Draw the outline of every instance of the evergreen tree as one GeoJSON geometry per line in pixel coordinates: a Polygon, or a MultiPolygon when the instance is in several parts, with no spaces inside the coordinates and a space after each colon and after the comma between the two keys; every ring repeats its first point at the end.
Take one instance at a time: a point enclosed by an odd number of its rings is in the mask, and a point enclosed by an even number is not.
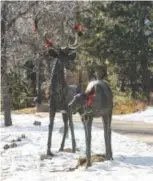
{"type": "Polygon", "coordinates": [[[102,63],[100,64],[104,64],[107,58],[115,67],[118,75],[118,79],[121,83],[122,90],[125,90],[129,86],[132,90],[132,96],[135,97],[136,91],[139,91],[138,87],[142,87],[142,91],[145,93],[149,93],[149,82],[150,76],[149,67],[151,64],[153,57],[153,44],[152,37],[153,33],[152,29],[153,23],[152,24],[153,16],[153,9],[152,11],[153,3],[151,2],[137,2],[132,1],[128,2],[92,2],[84,14],[82,20],[88,28],[88,32],[84,36],[84,44],[83,49],[88,52],[89,56],[97,58],[102,63]]]}

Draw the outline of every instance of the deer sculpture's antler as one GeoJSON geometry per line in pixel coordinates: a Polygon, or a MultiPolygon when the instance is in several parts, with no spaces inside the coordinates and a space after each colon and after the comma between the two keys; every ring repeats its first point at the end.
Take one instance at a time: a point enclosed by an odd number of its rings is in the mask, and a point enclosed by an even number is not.
{"type": "Polygon", "coordinates": [[[48,48],[51,46],[53,46],[53,44],[51,40],[47,39],[46,35],[47,37],[47,35],[46,31],[43,35],[41,32],[38,27],[38,23],[41,19],[41,17],[39,15],[40,12],[38,12],[35,17],[34,20],[33,31],[36,32],[37,32],[37,33],[41,39],[45,42],[45,47],[48,48]]]}
{"type": "Polygon", "coordinates": [[[66,48],[70,49],[74,49],[74,51],[77,47],[78,39],[78,34],[76,30],[74,33],[75,39],[73,44],[71,46],[69,43],[67,47],[63,47],[59,46],[61,48],[57,48],[59,47],[54,45],[52,40],[47,38],[47,32],[45,32],[42,36],[42,34],[39,29],[38,24],[38,23],[41,19],[40,15],[39,17],[40,13],[41,12],[38,12],[35,17],[34,19],[34,23],[33,30],[34,32],[38,32],[37,33],[41,39],[45,42],[45,47],[48,48],[50,47],[56,50],[63,49],[68,49],[66,48]]]}

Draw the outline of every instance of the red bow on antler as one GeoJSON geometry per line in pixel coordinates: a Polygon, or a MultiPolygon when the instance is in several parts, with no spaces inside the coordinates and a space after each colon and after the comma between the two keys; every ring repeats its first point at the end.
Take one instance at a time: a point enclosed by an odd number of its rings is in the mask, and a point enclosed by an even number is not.
{"type": "Polygon", "coordinates": [[[82,31],[83,29],[82,25],[81,24],[77,24],[76,27],[78,31],[82,31]]]}
{"type": "Polygon", "coordinates": [[[52,45],[52,40],[46,40],[45,45],[46,49],[47,48],[52,45]]]}
{"type": "Polygon", "coordinates": [[[36,26],[34,24],[32,27],[32,31],[35,32],[36,30],[36,26]]]}
{"type": "Polygon", "coordinates": [[[73,26],[72,31],[74,34],[74,31],[77,31],[79,36],[82,36],[83,32],[83,30],[87,30],[87,28],[82,26],[81,24],[77,24],[73,26]]]}
{"type": "Polygon", "coordinates": [[[72,29],[73,31],[76,30],[79,32],[82,32],[83,28],[81,24],[77,24],[75,25],[74,25],[72,29]]]}

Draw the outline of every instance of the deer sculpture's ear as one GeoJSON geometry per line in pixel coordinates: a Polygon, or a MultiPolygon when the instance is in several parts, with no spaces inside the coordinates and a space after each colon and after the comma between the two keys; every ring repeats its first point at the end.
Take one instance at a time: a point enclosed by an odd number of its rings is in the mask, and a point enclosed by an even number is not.
{"type": "Polygon", "coordinates": [[[85,100],[87,99],[87,97],[86,93],[82,92],[84,93],[81,93],[81,97],[85,100]]]}
{"type": "Polygon", "coordinates": [[[76,92],[77,94],[81,93],[81,85],[77,85],[76,92]]]}
{"type": "Polygon", "coordinates": [[[68,59],[72,61],[75,60],[76,56],[76,50],[70,50],[68,54],[68,59]]]}
{"type": "Polygon", "coordinates": [[[58,56],[57,52],[55,50],[51,49],[48,50],[49,55],[55,58],[59,57],[58,56]]]}

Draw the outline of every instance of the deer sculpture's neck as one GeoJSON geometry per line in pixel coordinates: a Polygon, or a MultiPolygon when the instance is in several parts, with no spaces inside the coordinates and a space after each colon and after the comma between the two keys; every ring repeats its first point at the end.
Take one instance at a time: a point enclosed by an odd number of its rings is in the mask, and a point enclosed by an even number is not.
{"type": "Polygon", "coordinates": [[[66,95],[68,90],[67,89],[67,85],[65,80],[64,71],[64,66],[60,61],[60,60],[56,58],[55,60],[54,58],[54,61],[51,73],[51,85],[50,89],[51,93],[51,100],[54,100],[55,103],[59,103],[60,104],[62,102],[66,95]]]}

